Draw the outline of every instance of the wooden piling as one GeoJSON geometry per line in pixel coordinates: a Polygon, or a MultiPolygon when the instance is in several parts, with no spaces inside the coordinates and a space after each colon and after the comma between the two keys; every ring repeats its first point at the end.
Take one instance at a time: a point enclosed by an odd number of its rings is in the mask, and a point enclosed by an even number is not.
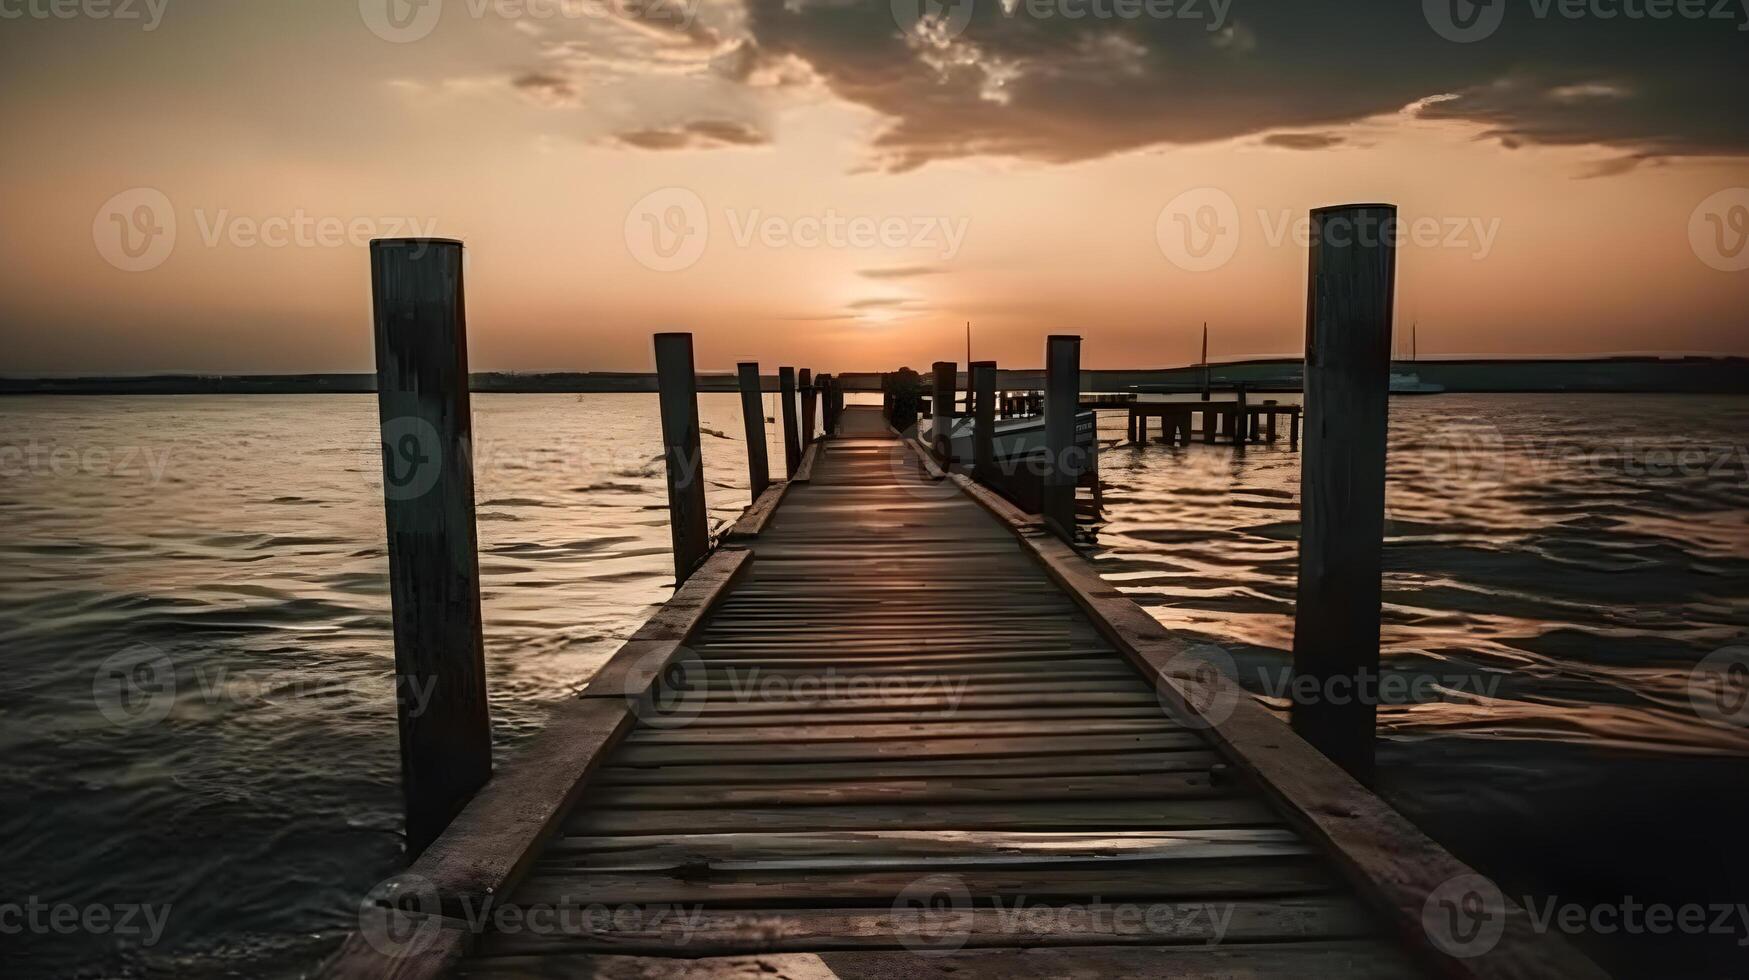
{"type": "Polygon", "coordinates": [[[785,450],[786,478],[793,477],[801,463],[801,451],[796,410],[796,376],[794,367],[779,367],[779,383],[785,450]]]}
{"type": "Polygon", "coordinates": [[[374,334],[396,674],[397,707],[408,855],[417,856],[437,837],[492,775],[491,740],[484,661],[471,450],[472,443],[463,279],[463,245],[456,240],[390,239],[371,242],[374,334]]]}
{"type": "Polygon", "coordinates": [[[949,460],[951,453],[950,432],[956,386],[956,366],[955,362],[939,361],[933,364],[932,426],[931,443],[938,457],[944,461],[949,460]]]}
{"type": "Polygon", "coordinates": [[[769,484],[769,464],[765,439],[762,385],[757,362],[740,362],[737,367],[749,471],[749,483],[752,500],[757,501],[769,484]]]}
{"type": "Polygon", "coordinates": [[[1041,516],[1063,540],[1073,543],[1075,528],[1075,497],[1080,469],[1075,436],[1076,419],[1079,409],[1079,360],[1080,336],[1054,335],[1047,339],[1044,411],[1047,458],[1041,492],[1041,516]]]}
{"type": "Polygon", "coordinates": [[[974,475],[981,480],[991,480],[995,471],[994,449],[995,387],[997,372],[997,361],[977,361],[970,364],[969,386],[972,392],[975,406],[973,448],[974,475]]]}
{"type": "Polygon", "coordinates": [[[813,443],[816,417],[816,397],[817,386],[810,369],[804,368],[799,370],[798,389],[801,400],[801,447],[804,452],[813,443]]]}
{"type": "Polygon", "coordinates": [[[1206,405],[1202,408],[1203,438],[1205,443],[1212,445],[1215,441],[1217,413],[1206,405]]]}
{"type": "Polygon", "coordinates": [[[1266,415],[1266,428],[1265,441],[1273,446],[1277,441],[1277,411],[1276,407],[1278,403],[1274,400],[1266,400],[1264,404],[1266,415]]]}
{"type": "MultiPolygon", "coordinates": [[[[1379,664],[1381,578],[1390,349],[1394,300],[1395,254],[1391,227],[1397,219],[1394,206],[1354,205],[1312,211],[1304,392],[1306,427],[1301,486],[1302,523],[1294,646],[1295,674],[1317,680],[1316,690],[1327,693],[1353,689],[1365,677],[1376,681],[1379,664]]],[[[1298,697],[1292,707],[1293,729],[1363,782],[1373,770],[1376,705],[1371,697],[1298,697]]]]}
{"type": "Polygon", "coordinates": [[[677,586],[683,583],[708,555],[710,546],[702,463],[691,333],[660,333],[653,336],[663,438],[672,544],[677,586]]]}
{"type": "Polygon", "coordinates": [[[1244,447],[1250,440],[1250,421],[1247,393],[1245,385],[1241,384],[1236,387],[1236,404],[1233,417],[1233,442],[1236,447],[1244,447]]]}

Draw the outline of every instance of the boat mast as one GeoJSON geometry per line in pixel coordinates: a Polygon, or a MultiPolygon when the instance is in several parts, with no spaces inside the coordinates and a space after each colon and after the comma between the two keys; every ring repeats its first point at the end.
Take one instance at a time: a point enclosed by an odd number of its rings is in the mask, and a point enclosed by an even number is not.
{"type": "Polygon", "coordinates": [[[1203,324],[1202,345],[1202,355],[1201,359],[1202,367],[1202,400],[1207,402],[1210,398],[1211,376],[1208,359],[1208,326],[1206,320],[1203,324]]]}

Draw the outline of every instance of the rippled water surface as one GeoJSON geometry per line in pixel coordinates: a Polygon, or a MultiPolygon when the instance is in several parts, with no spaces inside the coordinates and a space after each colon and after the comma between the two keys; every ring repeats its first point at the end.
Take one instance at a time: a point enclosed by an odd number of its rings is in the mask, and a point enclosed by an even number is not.
{"type": "MultiPolygon", "coordinates": [[[[353,922],[359,894],[399,866],[397,763],[374,400],[337,396],[0,399],[0,662],[5,680],[0,726],[0,876],[7,896],[78,904],[169,904],[162,940],[37,937],[12,968],[43,974],[294,975],[309,968],[353,922]],[[176,697],[162,721],[130,721],[97,678],[107,658],[136,656],[142,643],[175,663],[176,697]]],[[[1707,719],[1693,701],[1694,665],[1711,652],[1749,640],[1749,400],[1654,396],[1448,396],[1393,401],[1384,644],[1387,668],[1433,686],[1434,698],[1381,711],[1380,790],[1438,840],[1500,880],[1509,893],[1585,901],[1746,901],[1749,741],[1743,728],[1707,719]]],[[[654,395],[475,395],[479,532],[493,717],[501,760],[664,599],[672,582],[654,395]]],[[[1169,626],[1230,652],[1248,686],[1279,707],[1270,685],[1291,646],[1299,457],[1283,441],[1269,448],[1113,446],[1101,458],[1105,508],[1091,538],[1100,567],[1169,626]]],[[[1585,938],[1587,948],[1640,975],[1730,974],[1733,939],[1585,938]]],[[[700,396],[712,518],[730,520],[747,503],[738,398],[700,396]]],[[[1109,414],[1104,435],[1121,443],[1123,417],[1109,414]]]]}

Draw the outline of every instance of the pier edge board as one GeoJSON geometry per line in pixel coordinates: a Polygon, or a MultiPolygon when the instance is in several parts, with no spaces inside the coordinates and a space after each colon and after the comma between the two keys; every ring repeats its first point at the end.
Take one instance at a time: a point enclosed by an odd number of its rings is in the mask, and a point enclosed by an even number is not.
{"type": "Polygon", "coordinates": [[[723,535],[724,543],[735,543],[758,537],[769,524],[790,485],[790,480],[777,480],[771,482],[760,496],[751,502],[740,517],[723,535]]]}
{"type": "Polygon", "coordinates": [[[790,483],[807,484],[811,482],[812,472],[820,451],[818,440],[810,443],[804,452],[800,463],[795,473],[790,479],[790,483]]]}
{"type": "Polygon", "coordinates": [[[415,978],[446,976],[480,938],[467,925],[466,911],[477,911],[512,892],[583,795],[585,784],[636,724],[631,701],[647,693],[665,665],[741,579],[752,560],[751,551],[720,547],[681,585],[657,613],[601,667],[584,691],[557,704],[538,733],[488,781],[454,820],[406,871],[390,877],[405,882],[418,910],[364,904],[359,925],[323,965],[318,975],[329,978],[372,977],[415,978]],[[433,939],[385,945],[371,937],[427,931],[407,924],[422,917],[438,925],[433,939]],[[669,611],[679,612],[655,632],[674,636],[639,637],[669,611]],[[433,916],[415,915],[434,901],[439,911],[433,916]],[[604,674],[611,683],[597,687],[604,674]]]}
{"type": "Polygon", "coordinates": [[[1334,864],[1395,931],[1396,937],[1438,975],[1475,980],[1515,980],[1555,976],[1606,980],[1608,975],[1561,937],[1535,932],[1525,909],[1504,896],[1504,930],[1492,950],[1467,959],[1449,956],[1433,946],[1422,919],[1439,886],[1466,874],[1486,878],[1463,863],[1297,735],[1232,680],[1216,671],[1196,671],[1202,661],[1143,609],[1100,576],[1082,554],[1033,523],[1017,521],[1014,505],[960,473],[950,478],[977,503],[1011,529],[1023,547],[1084,612],[1100,632],[1188,718],[1198,719],[1213,746],[1255,781],[1268,799],[1332,858],[1334,864]],[[1229,717],[1219,721],[1203,717],[1196,704],[1233,704],[1229,717]]]}

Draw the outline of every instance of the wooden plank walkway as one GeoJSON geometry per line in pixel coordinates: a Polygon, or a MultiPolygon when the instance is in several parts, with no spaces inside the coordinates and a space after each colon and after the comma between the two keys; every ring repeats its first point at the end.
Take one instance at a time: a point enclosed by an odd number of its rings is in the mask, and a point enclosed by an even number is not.
{"type": "MultiPolygon", "coordinates": [[[[610,952],[695,957],[850,950],[1119,945],[1246,944],[1246,957],[1306,976],[1295,964],[1366,966],[1365,975],[1415,975],[1323,857],[1213,751],[1205,735],[1182,723],[999,522],[951,483],[929,481],[872,412],[846,411],[845,437],[824,443],[807,484],[794,486],[754,544],[751,570],[706,620],[668,718],[637,725],[611,753],[511,901],[513,905],[701,906],[696,929],[633,921],[585,923],[567,934],[487,934],[465,971],[485,975],[584,970],[588,964],[536,961],[610,952]],[[1065,904],[1108,908],[1119,902],[1154,910],[1155,929],[1143,921],[1097,929],[1083,916],[1053,914],[1065,904]],[[1033,910],[1017,929],[1000,913],[1019,904],[1033,910]]],[[[1207,961],[1209,972],[1234,969],[1231,951],[1207,961]]]]}
{"type": "Polygon", "coordinates": [[[329,965],[330,976],[907,978],[912,977],[1601,977],[1561,941],[1530,935],[1523,911],[1508,902],[1497,947],[1463,960],[1434,951],[1422,922],[1432,892],[1467,870],[1254,703],[1177,659],[1181,646],[1037,523],[962,477],[932,474],[872,409],[846,407],[838,437],[818,442],[793,482],[773,486],[693,577],[412,867],[423,902],[390,895],[365,910],[362,930],[329,965]],[[1231,718],[1205,717],[1199,708],[1227,695],[1231,718]],[[425,938],[384,945],[382,934],[425,938]]]}

